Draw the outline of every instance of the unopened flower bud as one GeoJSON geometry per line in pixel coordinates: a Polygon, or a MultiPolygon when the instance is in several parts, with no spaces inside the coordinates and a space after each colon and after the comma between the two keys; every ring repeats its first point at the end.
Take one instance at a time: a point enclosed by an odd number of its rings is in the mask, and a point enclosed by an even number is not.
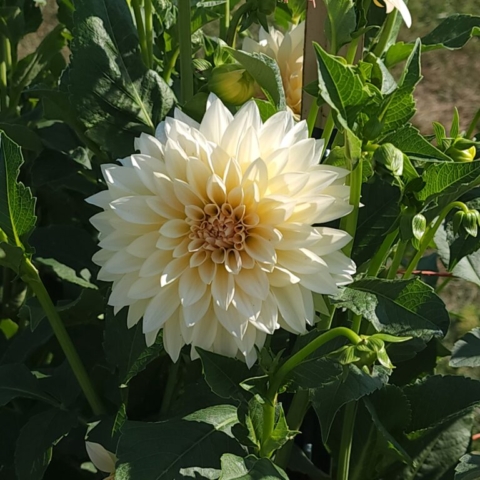
{"type": "Polygon", "coordinates": [[[421,240],[425,232],[427,224],[426,219],[423,214],[418,214],[413,217],[412,224],[412,230],[413,234],[416,239],[421,240]]]}
{"type": "Polygon", "coordinates": [[[213,69],[209,82],[209,88],[214,93],[224,102],[234,105],[241,105],[253,97],[256,91],[256,84],[254,79],[244,68],[237,64],[225,64],[213,69]]]}
{"type": "Polygon", "coordinates": [[[472,162],[475,158],[476,154],[476,150],[475,146],[470,146],[469,148],[461,150],[456,145],[449,148],[446,153],[456,162],[461,162],[465,163],[468,162],[472,162]]]}
{"type": "Polygon", "coordinates": [[[453,230],[455,234],[458,234],[460,230],[461,225],[462,226],[465,213],[461,210],[457,211],[453,217],[453,230]]]}
{"type": "Polygon", "coordinates": [[[472,236],[476,238],[478,231],[478,219],[476,211],[472,210],[470,210],[470,211],[464,214],[463,221],[463,226],[467,233],[472,236]]]}
{"type": "Polygon", "coordinates": [[[373,158],[374,162],[378,165],[381,166],[395,176],[401,176],[403,172],[403,152],[396,148],[394,145],[388,143],[380,146],[375,152],[373,158]]]}

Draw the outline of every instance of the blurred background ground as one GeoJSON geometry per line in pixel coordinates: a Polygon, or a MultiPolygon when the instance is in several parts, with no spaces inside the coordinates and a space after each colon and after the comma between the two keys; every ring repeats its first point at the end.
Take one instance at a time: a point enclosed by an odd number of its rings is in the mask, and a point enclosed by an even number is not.
{"type": "MultiPolygon", "coordinates": [[[[422,63],[422,72],[425,78],[416,89],[417,111],[414,122],[424,133],[432,133],[432,122],[437,121],[447,125],[451,122],[454,106],[458,108],[463,129],[467,126],[480,106],[480,38],[473,38],[463,49],[456,51],[433,51],[424,55],[422,63]]],[[[446,303],[448,310],[452,312],[452,327],[445,341],[446,346],[451,348],[454,342],[470,329],[480,325],[480,288],[476,285],[460,280],[453,280],[440,294],[446,303]]],[[[400,40],[411,41],[428,33],[446,17],[454,13],[480,14],[480,0],[410,0],[409,5],[413,19],[412,29],[402,28],[400,34],[400,40]]],[[[34,51],[39,42],[56,25],[56,0],[47,0],[43,10],[44,22],[36,33],[28,35],[20,46],[19,56],[22,57],[34,51]]],[[[440,361],[439,368],[440,373],[455,373],[448,366],[448,357],[440,361]]],[[[462,369],[459,373],[480,379],[480,369],[462,369]]]]}

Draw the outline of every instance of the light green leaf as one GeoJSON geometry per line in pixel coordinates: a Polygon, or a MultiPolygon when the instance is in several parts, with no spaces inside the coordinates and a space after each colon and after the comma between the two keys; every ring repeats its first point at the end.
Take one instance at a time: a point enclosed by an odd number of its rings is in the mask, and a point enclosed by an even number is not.
{"type": "Polygon", "coordinates": [[[433,336],[439,337],[445,335],[450,322],[448,313],[442,300],[434,293],[433,289],[418,279],[400,280],[390,280],[371,278],[364,278],[349,285],[335,301],[339,306],[349,308],[356,314],[361,315],[371,322],[377,331],[383,332],[398,336],[411,336],[429,339],[433,336]]]}
{"type": "Polygon", "coordinates": [[[37,380],[26,366],[19,364],[12,364],[0,366],[0,406],[5,405],[15,398],[30,398],[47,402],[51,402],[50,398],[46,396],[40,388],[37,380]]]}
{"type": "Polygon", "coordinates": [[[451,367],[457,368],[460,367],[480,367],[480,328],[475,328],[464,335],[461,339],[456,342],[453,348],[451,358],[449,363],[451,367]]]}
{"type": "Polygon", "coordinates": [[[162,78],[154,71],[146,68],[141,58],[137,34],[127,2],[117,0],[80,0],[75,3],[74,24],[74,39],[71,45],[72,54],[70,66],[63,78],[80,120],[86,128],[86,135],[114,156],[121,157],[133,152],[133,139],[142,132],[153,134],[156,127],[173,105],[173,93],[162,78]]]}
{"type": "Polygon", "coordinates": [[[266,458],[260,459],[252,455],[243,458],[226,452],[221,458],[221,474],[219,480],[288,480],[288,477],[284,471],[270,460],[266,458]]]}
{"type": "Polygon", "coordinates": [[[38,257],[34,260],[39,263],[52,268],[52,269],[59,278],[66,281],[80,286],[84,288],[99,289],[96,285],[76,274],[75,270],[63,264],[52,258],[44,258],[38,257]]]}
{"type": "Polygon", "coordinates": [[[31,231],[34,227],[36,219],[35,214],[35,200],[32,195],[30,189],[26,187],[23,183],[17,181],[23,160],[20,147],[8,138],[4,132],[0,131],[0,228],[6,235],[10,244],[25,248],[23,243],[26,239],[31,231]]]}
{"type": "Polygon", "coordinates": [[[270,97],[278,110],[284,110],[286,107],[285,95],[281,76],[279,68],[275,60],[264,54],[260,53],[249,53],[225,47],[230,53],[247,71],[270,97]]]}
{"type": "Polygon", "coordinates": [[[316,53],[318,66],[320,95],[331,108],[336,112],[338,121],[343,128],[348,129],[352,126],[357,113],[370,96],[364,87],[360,77],[354,70],[352,66],[343,64],[337,57],[330,55],[319,45],[314,42],[314,46],[316,53]]]}
{"type": "Polygon", "coordinates": [[[327,17],[325,25],[325,31],[329,40],[330,50],[336,54],[341,47],[351,41],[351,34],[355,31],[357,22],[355,11],[354,2],[351,0],[324,0],[327,10],[327,17]]]}
{"type": "Polygon", "coordinates": [[[115,480],[130,480],[135,477],[144,480],[174,480],[186,477],[183,472],[187,471],[194,475],[193,470],[203,470],[220,469],[220,458],[225,453],[243,455],[243,449],[234,439],[224,432],[238,422],[235,408],[230,406],[220,409],[216,406],[210,413],[204,410],[194,418],[190,415],[192,421],[175,419],[156,423],[134,422],[126,422],[121,431],[121,435],[117,450],[118,462],[115,480]],[[202,417],[209,422],[200,421],[202,417]],[[214,418],[211,413],[215,411],[214,418]],[[217,427],[212,426],[213,422],[217,427]]]}
{"type": "Polygon", "coordinates": [[[51,409],[31,417],[22,429],[17,442],[15,456],[15,463],[17,476],[18,480],[41,480],[50,462],[52,455],[52,447],[74,427],[77,422],[77,418],[75,414],[67,411],[56,409],[51,409]]]}

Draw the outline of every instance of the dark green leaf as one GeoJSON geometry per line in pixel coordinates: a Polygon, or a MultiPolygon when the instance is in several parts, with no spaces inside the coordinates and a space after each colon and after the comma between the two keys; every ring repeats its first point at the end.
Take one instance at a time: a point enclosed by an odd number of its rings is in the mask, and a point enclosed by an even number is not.
{"type": "Polygon", "coordinates": [[[0,122],[0,130],[3,130],[8,137],[24,149],[32,151],[37,153],[41,151],[43,147],[41,139],[37,133],[33,129],[21,124],[15,123],[6,123],[0,122]]]}
{"type": "Polygon", "coordinates": [[[346,368],[344,376],[333,381],[327,384],[311,390],[311,399],[313,407],[319,419],[322,431],[322,438],[324,443],[327,441],[333,421],[337,413],[343,405],[361,398],[372,393],[381,388],[389,380],[384,368],[375,366],[372,374],[367,373],[354,365],[349,364],[346,368]]]}
{"type": "Polygon", "coordinates": [[[117,449],[118,463],[115,480],[130,480],[135,477],[144,480],[171,480],[187,477],[186,472],[194,476],[194,471],[220,469],[220,458],[225,453],[242,455],[243,451],[239,444],[223,430],[229,429],[238,422],[235,408],[230,406],[221,406],[222,408],[212,407],[197,414],[195,420],[172,420],[156,423],[126,422],[121,431],[120,441],[117,449]],[[207,419],[208,424],[201,420],[202,417],[207,419]]]}
{"type": "Polygon", "coordinates": [[[51,409],[31,417],[25,426],[21,430],[17,443],[15,457],[16,472],[19,480],[41,480],[52,456],[52,447],[76,425],[77,419],[73,413],[57,409],[51,409]]]}
{"type": "Polygon", "coordinates": [[[450,361],[450,366],[455,368],[462,367],[480,367],[480,328],[475,328],[467,333],[459,340],[454,345],[450,361]]]}
{"type": "Polygon", "coordinates": [[[330,107],[334,110],[337,115],[337,120],[343,128],[348,129],[352,126],[358,111],[364,104],[369,96],[363,85],[360,76],[354,70],[352,66],[346,65],[340,61],[337,57],[330,55],[317,44],[313,43],[316,51],[319,77],[319,87],[321,96],[330,107]]]}
{"type": "Polygon", "coordinates": [[[50,403],[50,400],[43,392],[40,388],[38,381],[32,374],[27,367],[21,364],[10,364],[1,366],[0,367],[0,406],[5,405],[14,399],[19,397],[45,401],[50,403]]]}
{"type": "Polygon", "coordinates": [[[4,242],[0,242],[0,265],[9,268],[18,273],[24,258],[24,250],[20,247],[14,246],[4,242]]]}
{"type": "Polygon", "coordinates": [[[35,225],[35,202],[30,190],[22,183],[17,181],[20,170],[23,160],[20,147],[8,138],[4,133],[0,131],[0,228],[6,235],[9,242],[13,245],[22,246],[24,241],[35,225]]]}
{"type": "Polygon", "coordinates": [[[221,471],[220,480],[288,480],[288,477],[284,471],[277,466],[270,460],[266,458],[260,459],[252,455],[243,458],[226,452],[221,458],[221,471]]]}
{"type": "Polygon", "coordinates": [[[463,456],[460,460],[460,462],[455,469],[455,476],[454,480],[478,480],[480,477],[480,454],[467,454],[463,456]]]}
{"type": "Polygon", "coordinates": [[[106,311],[106,324],[104,340],[104,348],[107,361],[118,370],[118,376],[120,384],[127,384],[133,377],[146,368],[149,363],[160,355],[163,351],[162,335],[157,336],[157,340],[152,346],[147,347],[142,329],[141,321],[130,329],[127,327],[126,308],[114,317],[111,307],[106,311]]]}
{"type": "Polygon", "coordinates": [[[98,287],[87,279],[76,273],[75,270],[63,264],[52,258],[43,258],[37,257],[36,262],[51,268],[59,278],[66,281],[80,286],[86,288],[97,289],[98,287]]]}
{"type": "Polygon", "coordinates": [[[351,309],[355,313],[361,315],[371,322],[376,330],[398,336],[412,336],[429,340],[432,336],[441,336],[445,335],[449,325],[449,316],[444,303],[434,292],[432,288],[428,286],[418,279],[400,280],[389,280],[369,278],[365,278],[349,285],[338,299],[338,305],[351,309]]]}
{"type": "Polygon", "coordinates": [[[213,353],[199,348],[196,349],[199,354],[202,362],[205,379],[208,384],[214,393],[219,396],[226,399],[231,398],[242,401],[248,400],[250,396],[240,385],[242,381],[252,376],[252,372],[247,367],[244,362],[213,353]]]}
{"type": "Polygon", "coordinates": [[[305,389],[315,388],[330,383],[339,379],[343,373],[343,368],[339,363],[332,359],[328,358],[314,358],[308,357],[294,368],[289,375],[288,379],[292,381],[294,387],[305,389]]]}
{"type": "Polygon", "coordinates": [[[351,34],[355,31],[357,22],[353,0],[324,0],[327,8],[327,17],[325,26],[325,30],[331,46],[331,51],[336,54],[341,47],[351,41],[351,34]]]}
{"type": "Polygon", "coordinates": [[[268,94],[279,110],[284,110],[286,106],[282,80],[279,68],[276,62],[265,54],[259,53],[249,53],[228,48],[228,50],[231,54],[247,71],[255,80],[268,94]]]}
{"type": "Polygon", "coordinates": [[[133,151],[134,138],[142,132],[153,134],[155,127],[171,108],[173,103],[173,94],[165,82],[155,71],[147,69],[141,59],[137,35],[128,6],[123,0],[80,0],[75,3],[74,24],[74,39],[71,46],[72,53],[71,62],[68,72],[64,77],[79,118],[87,130],[85,134],[115,156],[125,156],[133,151]]]}

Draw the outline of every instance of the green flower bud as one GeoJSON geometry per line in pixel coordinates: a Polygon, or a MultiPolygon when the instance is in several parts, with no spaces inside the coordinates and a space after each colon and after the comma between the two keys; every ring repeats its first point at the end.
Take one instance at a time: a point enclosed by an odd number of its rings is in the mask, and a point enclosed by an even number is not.
{"type": "Polygon", "coordinates": [[[413,217],[412,224],[412,230],[413,234],[416,239],[421,240],[425,232],[427,224],[425,217],[421,214],[418,214],[413,217]]]}
{"type": "Polygon", "coordinates": [[[256,91],[256,83],[252,76],[242,67],[237,64],[225,64],[213,69],[208,85],[211,91],[217,95],[224,102],[234,105],[241,105],[253,97],[256,91]]]}
{"type": "Polygon", "coordinates": [[[458,149],[457,146],[452,146],[445,152],[456,162],[463,162],[461,163],[472,162],[475,158],[476,154],[476,150],[475,145],[463,150],[458,149]]]}
{"type": "Polygon", "coordinates": [[[464,214],[463,222],[463,226],[467,233],[472,236],[476,238],[478,231],[478,221],[477,212],[474,210],[470,210],[469,212],[464,214]]]}
{"type": "Polygon", "coordinates": [[[387,143],[380,146],[375,152],[373,156],[373,159],[376,164],[383,167],[392,174],[397,177],[402,175],[403,171],[403,153],[392,144],[387,143]]]}
{"type": "Polygon", "coordinates": [[[465,213],[461,210],[457,211],[453,217],[453,230],[455,234],[458,234],[460,230],[461,225],[462,226],[465,213]]]}

